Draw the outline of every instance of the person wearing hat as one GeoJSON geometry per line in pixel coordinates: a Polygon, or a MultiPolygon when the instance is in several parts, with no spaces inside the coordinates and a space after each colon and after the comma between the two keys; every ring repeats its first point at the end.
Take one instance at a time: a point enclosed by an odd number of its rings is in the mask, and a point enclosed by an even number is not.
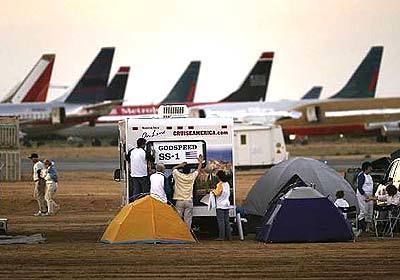
{"type": "Polygon", "coordinates": [[[46,199],[48,212],[47,211],[46,216],[49,216],[54,215],[58,212],[60,208],[56,203],[54,199],[58,186],[58,177],[56,168],[54,167],[54,163],[47,159],[45,159],[44,162],[44,177],[46,184],[45,201],[46,199]]]}
{"type": "Polygon", "coordinates": [[[36,199],[38,203],[38,212],[33,215],[36,216],[42,216],[46,214],[47,212],[47,204],[45,200],[45,187],[46,189],[44,177],[43,179],[41,176],[41,172],[43,168],[44,170],[44,165],[42,161],[39,160],[39,157],[37,153],[32,153],[28,158],[32,160],[33,166],[33,179],[35,187],[34,188],[34,196],[36,199]]]}

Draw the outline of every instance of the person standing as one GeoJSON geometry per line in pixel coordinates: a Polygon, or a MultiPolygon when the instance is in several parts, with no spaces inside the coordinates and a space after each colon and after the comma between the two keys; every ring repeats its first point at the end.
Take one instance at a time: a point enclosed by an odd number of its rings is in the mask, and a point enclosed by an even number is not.
{"type": "Polygon", "coordinates": [[[38,203],[38,208],[39,208],[38,212],[33,215],[36,216],[42,216],[46,214],[47,212],[47,205],[45,199],[45,182],[44,178],[41,177],[41,172],[43,168],[44,170],[44,165],[42,161],[39,160],[39,157],[37,153],[32,153],[28,158],[32,160],[33,166],[33,170],[34,192],[34,196],[38,203]]]}
{"type": "Polygon", "coordinates": [[[48,213],[47,211],[46,215],[53,215],[57,213],[59,209],[59,207],[54,200],[55,195],[58,187],[58,177],[56,168],[55,168],[53,163],[47,159],[44,162],[45,170],[44,174],[44,178],[46,182],[46,188],[45,199],[47,203],[48,213]]]}
{"type": "Polygon", "coordinates": [[[151,175],[150,178],[150,195],[164,203],[167,203],[168,199],[165,191],[166,179],[164,175],[165,167],[163,164],[157,164],[156,167],[156,172],[151,175]]]}
{"type": "Polygon", "coordinates": [[[176,202],[175,207],[178,213],[188,226],[190,230],[191,228],[193,212],[193,189],[194,183],[201,169],[203,160],[202,154],[198,158],[198,166],[196,170],[192,172],[190,167],[184,162],[180,164],[173,167],[172,172],[173,178],[175,182],[174,187],[174,193],[173,198],[176,202]],[[180,168],[182,168],[182,172],[179,171],[180,168]]]}
{"type": "Polygon", "coordinates": [[[364,231],[371,229],[372,227],[373,207],[374,203],[372,198],[373,192],[373,181],[370,173],[372,170],[372,164],[369,162],[363,162],[362,165],[362,171],[358,174],[357,179],[357,190],[356,195],[358,202],[360,210],[358,217],[359,223],[359,228],[364,231]]]}
{"type": "Polygon", "coordinates": [[[137,196],[141,193],[148,193],[150,190],[150,184],[148,174],[148,165],[147,156],[145,151],[146,141],[144,138],[139,138],[137,141],[137,147],[130,150],[127,155],[127,160],[129,161],[130,165],[129,191],[129,202],[135,200],[137,196]]]}
{"type": "Polygon", "coordinates": [[[220,241],[224,241],[226,237],[230,241],[232,240],[231,227],[230,228],[229,218],[230,200],[229,202],[230,194],[230,187],[227,176],[223,170],[219,170],[216,174],[218,178],[219,182],[217,184],[216,189],[212,190],[212,192],[216,198],[216,214],[219,232],[219,236],[216,240],[220,241]]]}

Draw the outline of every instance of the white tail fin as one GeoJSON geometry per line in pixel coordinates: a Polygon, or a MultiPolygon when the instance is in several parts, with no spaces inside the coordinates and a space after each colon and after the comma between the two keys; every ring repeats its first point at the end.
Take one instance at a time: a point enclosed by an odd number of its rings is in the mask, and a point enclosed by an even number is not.
{"type": "Polygon", "coordinates": [[[55,54],[44,54],[25,78],[18,86],[15,90],[11,99],[11,103],[32,102],[45,102],[46,100],[51,76],[55,58],[55,54]]]}

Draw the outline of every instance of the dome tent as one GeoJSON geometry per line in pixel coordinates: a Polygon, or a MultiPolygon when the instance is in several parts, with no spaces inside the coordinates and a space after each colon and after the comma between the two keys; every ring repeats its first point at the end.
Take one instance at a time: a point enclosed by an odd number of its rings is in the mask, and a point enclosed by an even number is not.
{"type": "Polygon", "coordinates": [[[148,243],[152,244],[157,243],[173,244],[186,243],[191,243],[196,242],[186,224],[182,220],[174,209],[170,205],[163,203],[148,195],[129,204],[125,205],[109,225],[103,235],[100,241],[104,243],[119,244],[139,244],[148,243]]]}
{"type": "Polygon", "coordinates": [[[354,240],[354,236],[350,225],[338,208],[327,198],[314,189],[309,187],[297,187],[288,191],[278,202],[273,204],[264,218],[261,230],[257,236],[258,240],[264,242],[321,242],[344,241],[354,240]]]}
{"type": "Polygon", "coordinates": [[[294,176],[296,176],[307,185],[312,186],[323,195],[328,197],[332,202],[336,199],[335,195],[338,190],[343,190],[345,194],[345,199],[349,202],[350,206],[356,206],[358,209],[358,205],[355,193],[350,184],[339,174],[335,170],[323,163],[315,159],[300,157],[295,157],[277,164],[265,173],[253,186],[247,196],[243,206],[246,214],[264,216],[272,200],[287,192],[287,188],[294,176]]]}

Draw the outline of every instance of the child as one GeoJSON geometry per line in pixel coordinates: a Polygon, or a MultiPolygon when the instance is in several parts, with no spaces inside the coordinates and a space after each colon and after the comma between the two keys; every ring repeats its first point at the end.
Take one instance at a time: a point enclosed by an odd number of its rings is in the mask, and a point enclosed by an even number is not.
{"type": "MultiPolygon", "coordinates": [[[[344,199],[344,191],[341,190],[336,192],[336,201],[334,203],[335,206],[339,208],[344,208],[349,207],[349,203],[344,199]]],[[[345,213],[342,214],[347,218],[347,214],[345,213]]]]}

